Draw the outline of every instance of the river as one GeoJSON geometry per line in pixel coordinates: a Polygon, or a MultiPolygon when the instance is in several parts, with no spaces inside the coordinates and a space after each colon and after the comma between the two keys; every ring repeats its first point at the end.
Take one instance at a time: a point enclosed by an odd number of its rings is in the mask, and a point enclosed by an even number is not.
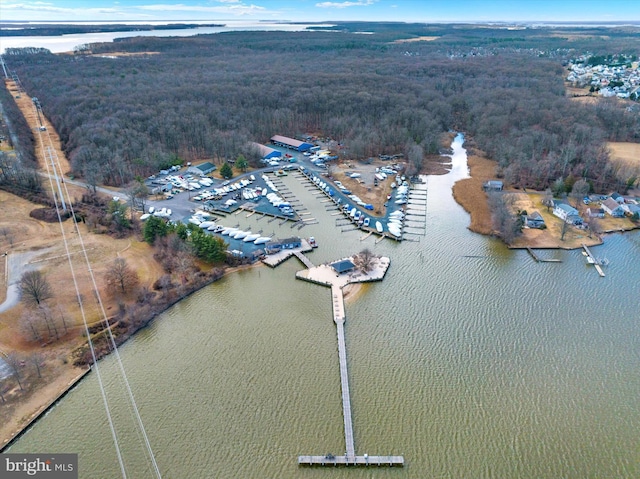
{"type": "MultiPolygon", "coordinates": [[[[344,454],[344,443],[338,360],[329,289],[294,279],[301,265],[293,259],[273,270],[261,267],[230,275],[173,307],[121,348],[121,355],[164,478],[290,478],[347,477],[351,478],[499,477],[537,478],[638,477],[640,470],[639,442],[640,418],[640,325],[639,320],[640,234],[611,235],[594,252],[610,259],[606,278],[600,278],[579,251],[544,252],[561,259],[563,263],[535,263],[525,252],[508,250],[499,241],[469,232],[467,214],[452,200],[451,185],[468,174],[461,136],[454,142],[453,169],[448,175],[428,177],[427,233],[418,242],[360,241],[361,232],[340,233],[323,204],[290,175],[285,181],[321,223],[303,228],[302,235],[315,235],[320,247],[308,256],[317,264],[358,252],[365,246],[392,259],[386,280],[366,286],[347,303],[346,339],[357,454],[403,454],[406,467],[341,470],[297,467],[298,454],[344,454]]],[[[119,468],[93,373],[14,445],[10,452],[79,452],[81,477],[119,478],[119,468]]],[[[133,418],[125,403],[112,357],[101,363],[130,477],[152,477],[142,455],[139,438],[128,427],[133,418]]],[[[241,214],[230,221],[278,232],[278,225],[241,214]]],[[[293,233],[285,224],[281,236],[293,233]]]]}
{"type": "MultiPolygon", "coordinates": [[[[221,22],[213,21],[207,23],[224,24],[224,26],[216,27],[207,27],[203,26],[191,28],[164,30],[111,32],[93,33],[69,34],[53,36],[12,36],[5,31],[0,32],[0,55],[8,48],[39,47],[48,49],[53,53],[68,52],[73,51],[76,46],[93,43],[111,42],[115,39],[140,36],[179,37],[238,31],[303,31],[318,24],[306,24],[279,22],[242,21],[234,20],[226,20],[221,22]]],[[[333,26],[330,24],[323,24],[322,26],[333,26]]],[[[199,22],[182,22],[195,24],[199,22]]]]}

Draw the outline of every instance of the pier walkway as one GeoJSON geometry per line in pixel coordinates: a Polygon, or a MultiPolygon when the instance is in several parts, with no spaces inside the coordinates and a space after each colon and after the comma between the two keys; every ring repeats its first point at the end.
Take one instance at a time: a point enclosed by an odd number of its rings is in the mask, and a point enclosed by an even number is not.
{"type": "Polygon", "coordinates": [[[586,244],[582,244],[582,246],[586,254],[589,263],[594,265],[594,266],[600,277],[605,277],[605,274],[601,266],[602,262],[595,257],[590,250],[586,244]]]}
{"type": "Polygon", "coordinates": [[[310,455],[298,456],[298,465],[372,465],[385,466],[404,465],[404,458],[400,456],[370,456],[366,454],[360,456],[356,455],[353,427],[348,375],[345,335],[344,327],[346,319],[343,293],[342,289],[346,284],[373,281],[378,281],[383,279],[389,266],[389,258],[381,257],[376,260],[371,270],[365,273],[360,271],[348,273],[337,274],[331,265],[325,264],[295,273],[297,278],[331,287],[333,318],[336,325],[338,346],[345,443],[345,455],[335,456],[331,454],[323,455],[310,455]]]}

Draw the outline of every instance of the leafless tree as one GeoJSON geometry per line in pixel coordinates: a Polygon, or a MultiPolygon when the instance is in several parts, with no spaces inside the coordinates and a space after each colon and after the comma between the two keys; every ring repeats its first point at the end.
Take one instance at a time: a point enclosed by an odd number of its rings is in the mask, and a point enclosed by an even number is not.
{"type": "Polygon", "coordinates": [[[507,244],[511,243],[521,232],[519,223],[516,216],[513,211],[513,196],[496,192],[488,194],[489,204],[491,209],[492,215],[493,228],[507,244]]]}
{"type": "Polygon", "coordinates": [[[44,359],[44,355],[40,352],[39,351],[35,351],[29,354],[29,360],[35,367],[37,372],[38,378],[42,378],[41,372],[41,368],[43,364],[44,359]]]}
{"type": "Polygon", "coordinates": [[[28,342],[29,341],[34,342],[42,340],[42,335],[40,329],[40,317],[36,313],[34,309],[26,309],[19,319],[19,327],[22,334],[28,342]]]}
{"type": "Polygon", "coordinates": [[[377,260],[377,258],[368,248],[361,251],[361,252],[354,256],[353,262],[357,269],[363,272],[363,273],[367,273],[372,270],[377,260]]]}
{"type": "Polygon", "coordinates": [[[550,188],[547,188],[544,193],[544,198],[543,196],[542,204],[547,207],[547,212],[549,212],[551,207],[553,207],[553,194],[550,188]]]}
{"type": "Polygon", "coordinates": [[[19,370],[22,365],[22,361],[15,351],[7,355],[4,359],[9,366],[13,374],[17,381],[21,391],[24,390],[21,381],[20,372],[19,370]]]}
{"type": "Polygon", "coordinates": [[[8,241],[9,245],[13,246],[14,239],[14,235],[11,229],[7,227],[2,227],[4,228],[0,228],[0,234],[8,241]]]}
{"type": "Polygon", "coordinates": [[[120,292],[120,293],[124,294],[134,288],[139,284],[139,277],[136,271],[129,267],[125,259],[123,258],[116,258],[112,263],[106,273],[105,278],[106,276],[108,290],[112,293],[120,292]]]}
{"type": "Polygon", "coordinates": [[[574,201],[574,205],[577,209],[581,200],[588,194],[590,190],[590,186],[588,182],[583,179],[580,179],[574,183],[570,196],[574,201]]]}
{"type": "Polygon", "coordinates": [[[28,305],[33,306],[39,306],[40,304],[53,297],[53,292],[51,287],[45,276],[39,271],[28,271],[22,275],[18,286],[21,296],[21,300],[28,305]]]}

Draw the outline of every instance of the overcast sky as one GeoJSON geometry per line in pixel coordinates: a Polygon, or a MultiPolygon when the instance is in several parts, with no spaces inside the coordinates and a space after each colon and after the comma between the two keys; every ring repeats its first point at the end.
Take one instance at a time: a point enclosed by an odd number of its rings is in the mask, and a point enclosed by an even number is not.
{"type": "Polygon", "coordinates": [[[152,0],[72,0],[32,1],[0,0],[0,20],[59,21],[115,21],[136,20],[143,21],[214,20],[251,20],[332,21],[341,20],[431,22],[473,21],[477,22],[494,21],[524,21],[561,22],[572,21],[585,22],[640,21],[640,0],[418,0],[357,0],[335,1],[309,0],[184,0],[180,1],[152,0]]]}

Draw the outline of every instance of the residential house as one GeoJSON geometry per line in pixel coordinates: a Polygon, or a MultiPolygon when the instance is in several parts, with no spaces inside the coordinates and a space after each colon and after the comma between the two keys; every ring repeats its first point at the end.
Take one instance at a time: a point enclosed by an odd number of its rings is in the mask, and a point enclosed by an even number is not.
{"type": "Polygon", "coordinates": [[[530,228],[541,228],[545,227],[545,222],[543,218],[539,212],[535,211],[528,215],[523,215],[523,221],[524,225],[530,228]]]}
{"type": "Polygon", "coordinates": [[[610,198],[614,200],[619,204],[624,204],[625,202],[624,197],[616,192],[615,192],[610,195],[610,198]]]}
{"type": "Polygon", "coordinates": [[[627,213],[631,215],[632,216],[637,213],[640,215],[640,206],[636,204],[624,204],[626,205],[621,205],[623,209],[625,209],[627,213]]]}
{"type": "Polygon", "coordinates": [[[553,214],[569,224],[578,225],[582,224],[583,221],[579,214],[578,210],[565,203],[558,201],[554,201],[554,207],[553,214]]]}
{"type": "Polygon", "coordinates": [[[624,217],[625,211],[623,207],[617,202],[612,198],[608,198],[602,202],[602,208],[610,215],[615,218],[619,218],[624,217]]]}

